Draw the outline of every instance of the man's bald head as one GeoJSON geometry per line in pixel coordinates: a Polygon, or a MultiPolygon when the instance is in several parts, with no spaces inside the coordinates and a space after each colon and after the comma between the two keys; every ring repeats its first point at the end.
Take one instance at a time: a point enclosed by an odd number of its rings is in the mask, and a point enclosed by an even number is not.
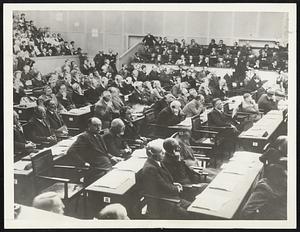
{"type": "Polygon", "coordinates": [[[163,145],[163,141],[161,139],[158,139],[151,141],[147,144],[146,149],[146,153],[148,157],[152,159],[157,161],[161,161],[163,158],[164,154],[163,145]]]}
{"type": "Polygon", "coordinates": [[[36,208],[52,212],[60,214],[64,214],[64,207],[65,207],[62,201],[59,196],[56,192],[45,192],[35,197],[32,204],[34,208],[36,208]]]}
{"type": "Polygon", "coordinates": [[[164,148],[166,152],[171,154],[175,152],[174,151],[178,150],[180,148],[179,145],[178,141],[174,138],[168,138],[164,140],[163,147],[164,148]]]}
{"type": "Polygon", "coordinates": [[[93,134],[99,134],[102,128],[102,123],[100,119],[96,117],[93,117],[89,119],[88,122],[88,131],[93,134]]]}

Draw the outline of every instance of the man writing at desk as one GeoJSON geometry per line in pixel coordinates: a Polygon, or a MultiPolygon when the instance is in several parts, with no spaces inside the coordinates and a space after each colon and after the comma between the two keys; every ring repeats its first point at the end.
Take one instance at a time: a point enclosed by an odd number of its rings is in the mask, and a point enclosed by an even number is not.
{"type": "Polygon", "coordinates": [[[181,104],[179,101],[175,100],[169,104],[171,105],[169,106],[164,108],[158,115],[157,123],[160,125],[169,126],[175,125],[179,123],[184,120],[186,116],[185,115],[181,110],[181,104]]]}
{"type": "MultiPolygon", "coordinates": [[[[116,163],[122,160],[121,158],[111,155],[108,151],[104,141],[100,134],[102,126],[101,120],[95,117],[93,117],[88,120],[88,127],[87,131],[80,135],[79,135],[77,139],[69,149],[66,154],[75,158],[75,162],[82,166],[89,166],[97,168],[110,169],[112,168],[112,163],[116,163]]],[[[91,176],[96,177],[102,173],[102,171],[98,171],[95,169],[91,176]]]]}

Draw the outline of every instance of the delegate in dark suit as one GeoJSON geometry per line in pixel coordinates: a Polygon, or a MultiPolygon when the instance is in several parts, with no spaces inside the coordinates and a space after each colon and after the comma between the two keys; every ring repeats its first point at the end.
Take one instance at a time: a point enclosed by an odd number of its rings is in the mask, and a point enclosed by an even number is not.
{"type": "Polygon", "coordinates": [[[67,152],[67,155],[69,155],[75,158],[75,162],[83,166],[85,163],[89,163],[92,167],[107,168],[111,168],[112,166],[111,159],[110,161],[111,156],[108,152],[104,141],[101,135],[99,135],[93,134],[87,131],[80,135],[67,152]]]}
{"type": "Polygon", "coordinates": [[[186,211],[186,209],[190,203],[180,198],[179,193],[177,187],[173,183],[173,179],[171,175],[166,168],[161,162],[159,166],[159,164],[153,160],[148,158],[144,165],[142,170],[143,182],[143,187],[144,193],[159,198],[166,198],[175,199],[179,201],[179,203],[170,202],[166,201],[155,201],[149,204],[149,210],[153,210],[154,207],[165,214],[164,216],[173,218],[177,217],[182,218],[188,218],[188,214],[186,211]]]}

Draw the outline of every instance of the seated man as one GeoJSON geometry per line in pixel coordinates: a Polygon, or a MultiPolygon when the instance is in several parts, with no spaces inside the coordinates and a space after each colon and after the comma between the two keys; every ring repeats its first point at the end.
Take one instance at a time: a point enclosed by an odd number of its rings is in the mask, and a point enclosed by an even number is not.
{"type": "Polygon", "coordinates": [[[68,135],[68,131],[66,126],[60,114],[57,110],[57,108],[55,103],[53,100],[49,100],[44,103],[47,108],[46,113],[47,115],[47,119],[49,123],[51,128],[53,129],[56,136],[66,136],[68,135]]]}
{"type": "Polygon", "coordinates": [[[213,100],[213,109],[208,115],[208,124],[212,126],[221,127],[228,127],[233,128],[233,130],[235,134],[239,132],[239,131],[237,128],[237,124],[231,117],[224,114],[223,107],[223,102],[218,98],[217,98],[213,100]]]}
{"type": "Polygon", "coordinates": [[[108,91],[104,91],[101,96],[99,101],[95,104],[94,115],[94,116],[100,118],[103,123],[103,128],[108,128],[112,119],[113,119],[113,112],[112,97],[110,92],[108,91]]]}
{"type": "Polygon", "coordinates": [[[262,109],[265,114],[270,111],[273,110],[277,110],[278,108],[278,101],[276,99],[275,95],[275,91],[271,89],[268,89],[266,94],[262,94],[259,99],[258,101],[258,105],[259,109],[262,109]]]}
{"type": "Polygon", "coordinates": [[[243,96],[243,100],[241,104],[241,110],[242,112],[251,113],[250,121],[257,121],[262,117],[259,115],[259,111],[258,106],[252,98],[250,94],[249,93],[245,93],[243,96]]]}
{"type": "Polygon", "coordinates": [[[120,96],[120,90],[118,88],[114,87],[111,87],[107,90],[111,93],[112,99],[112,108],[114,113],[118,115],[119,115],[120,108],[121,109],[124,105],[124,103],[120,96]]]}
{"type": "Polygon", "coordinates": [[[265,172],[265,177],[259,181],[256,185],[254,190],[243,208],[241,212],[240,219],[261,220],[287,220],[287,175],[286,164],[284,161],[283,164],[272,164],[266,167],[265,172]]]}
{"type": "Polygon", "coordinates": [[[125,207],[122,205],[118,203],[114,203],[116,204],[110,204],[104,207],[99,213],[96,217],[96,219],[100,219],[117,220],[130,220],[130,219],[127,215],[127,211],[125,207]]]}
{"type": "Polygon", "coordinates": [[[149,97],[147,96],[144,90],[143,84],[144,83],[140,81],[136,81],[135,83],[134,81],[134,90],[129,98],[129,102],[133,104],[142,104],[149,105],[151,104],[150,101],[149,97]]]}
{"type": "Polygon", "coordinates": [[[14,136],[14,152],[20,153],[22,155],[20,156],[25,156],[35,151],[36,145],[30,141],[27,141],[25,138],[23,131],[23,129],[19,121],[19,117],[15,110],[14,112],[13,110],[13,118],[14,136]]]}
{"type": "Polygon", "coordinates": [[[59,103],[64,106],[65,109],[69,111],[70,110],[74,108],[76,108],[72,100],[72,99],[71,95],[67,92],[67,89],[65,84],[61,84],[59,87],[59,91],[56,96],[59,103]]]}
{"type": "Polygon", "coordinates": [[[179,101],[176,100],[172,102],[171,101],[170,106],[164,108],[158,115],[157,123],[160,125],[168,126],[175,125],[179,123],[185,119],[185,116],[181,110],[181,105],[179,101]]]}
{"type": "Polygon", "coordinates": [[[155,103],[153,107],[154,107],[156,114],[157,114],[166,107],[168,107],[171,102],[175,100],[176,100],[174,96],[173,95],[169,93],[170,94],[166,94],[163,99],[160,100],[155,103]]]}
{"type": "Polygon", "coordinates": [[[283,136],[280,136],[274,141],[266,152],[259,158],[261,162],[265,164],[266,165],[279,163],[277,162],[283,157],[287,157],[287,149],[288,141],[287,136],[281,135],[283,136]]]}
{"type": "MultiPolygon", "coordinates": [[[[67,151],[67,155],[74,157],[73,161],[79,166],[90,166],[93,168],[98,168],[111,169],[112,165],[113,164],[123,160],[118,157],[111,155],[108,151],[104,141],[100,134],[102,126],[101,120],[95,117],[93,117],[88,120],[88,126],[87,131],[79,135],[77,139],[67,151]]],[[[95,179],[103,172],[96,169],[91,171],[90,176],[93,179],[95,179]]]]}
{"type": "Polygon", "coordinates": [[[112,120],[110,128],[108,133],[104,134],[103,139],[106,145],[108,151],[111,155],[119,157],[126,157],[131,154],[131,149],[129,148],[127,144],[122,138],[123,134],[124,136],[125,125],[121,119],[117,118],[113,120],[112,120]]]}
{"type": "Polygon", "coordinates": [[[65,207],[61,199],[57,193],[53,192],[44,192],[34,198],[32,205],[35,208],[47,211],[53,212],[59,214],[64,214],[64,209],[65,207]]]}
{"type": "Polygon", "coordinates": [[[149,197],[149,202],[147,203],[149,214],[152,214],[152,216],[157,218],[162,219],[161,217],[168,219],[186,219],[190,216],[186,210],[190,203],[190,202],[180,198],[180,194],[183,190],[182,185],[178,183],[174,183],[173,178],[167,170],[162,162],[164,156],[162,147],[160,142],[155,140],[147,143],[146,151],[148,158],[144,165],[142,170],[143,186],[143,193],[150,195],[154,198],[153,202],[149,197]],[[180,201],[178,203],[165,200],[157,200],[160,198],[167,198],[176,200],[180,201]]]}
{"type": "MultiPolygon", "coordinates": [[[[180,153],[181,148],[178,143],[176,139],[172,138],[166,138],[163,144],[163,147],[165,151],[165,155],[162,161],[163,164],[167,169],[173,178],[174,182],[180,183],[182,185],[190,185],[198,183],[200,183],[200,176],[198,175],[189,168],[181,158],[180,153]]],[[[200,188],[188,188],[183,191],[182,197],[186,199],[186,200],[193,201],[195,196],[202,192],[206,186],[204,183],[200,188]]]]}
{"type": "Polygon", "coordinates": [[[204,104],[203,106],[205,100],[204,99],[203,95],[199,94],[187,104],[185,105],[183,109],[183,113],[188,117],[192,117],[196,115],[199,115],[204,112],[205,109],[204,104]]]}
{"type": "Polygon", "coordinates": [[[136,142],[141,144],[148,139],[140,136],[137,126],[133,123],[132,118],[132,110],[130,107],[126,106],[125,106],[121,108],[120,113],[120,117],[123,122],[125,126],[123,138],[125,140],[128,142],[136,142]]]}
{"type": "Polygon", "coordinates": [[[53,145],[57,143],[57,139],[54,133],[53,133],[49,123],[46,118],[46,112],[45,108],[41,106],[37,106],[35,109],[33,118],[30,122],[31,129],[30,133],[30,137],[34,143],[49,146],[53,145]]]}

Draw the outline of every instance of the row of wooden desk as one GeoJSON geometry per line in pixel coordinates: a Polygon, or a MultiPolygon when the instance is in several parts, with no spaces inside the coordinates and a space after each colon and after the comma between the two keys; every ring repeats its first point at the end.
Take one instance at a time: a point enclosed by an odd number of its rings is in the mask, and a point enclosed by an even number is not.
{"type": "Polygon", "coordinates": [[[263,152],[264,147],[269,143],[275,140],[278,135],[278,130],[283,122],[284,117],[283,115],[283,111],[277,110],[274,110],[270,111],[265,115],[249,129],[241,133],[238,138],[240,143],[243,147],[245,149],[249,151],[258,152],[263,152]]]}

